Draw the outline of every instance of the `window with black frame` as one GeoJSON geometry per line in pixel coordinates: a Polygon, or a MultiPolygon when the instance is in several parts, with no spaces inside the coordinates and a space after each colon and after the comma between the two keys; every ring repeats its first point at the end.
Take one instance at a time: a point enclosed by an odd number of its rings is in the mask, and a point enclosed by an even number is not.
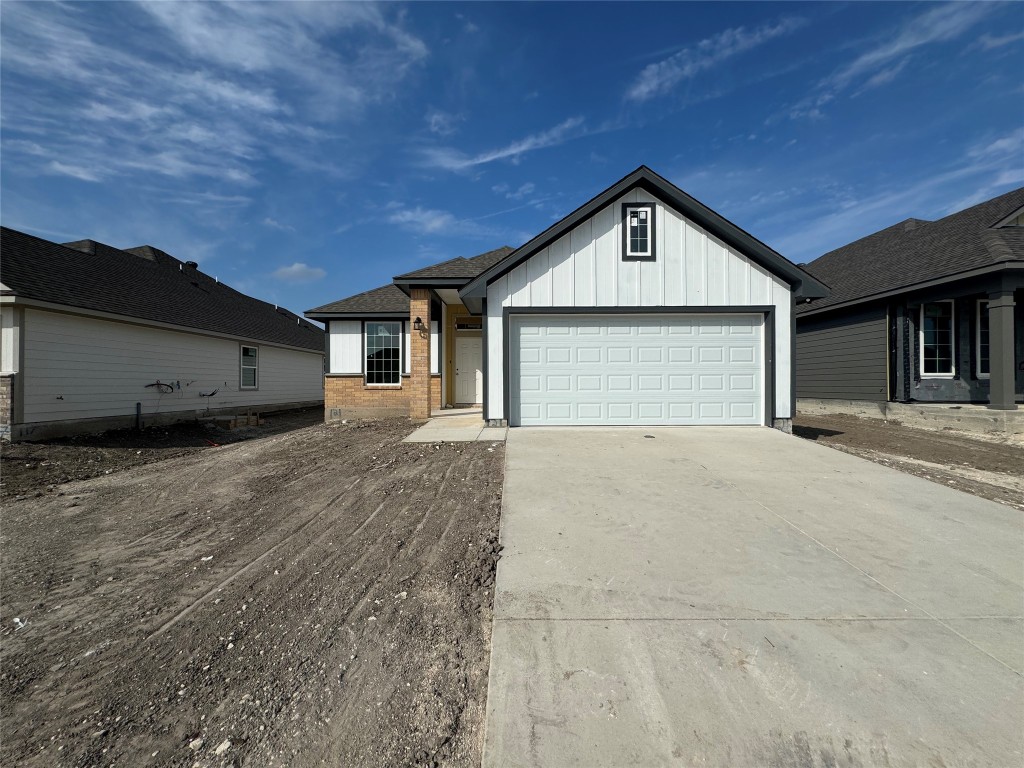
{"type": "Polygon", "coordinates": [[[367,385],[397,385],[401,383],[401,359],[402,331],[400,322],[366,322],[365,327],[365,348],[366,352],[365,381],[367,385]]]}

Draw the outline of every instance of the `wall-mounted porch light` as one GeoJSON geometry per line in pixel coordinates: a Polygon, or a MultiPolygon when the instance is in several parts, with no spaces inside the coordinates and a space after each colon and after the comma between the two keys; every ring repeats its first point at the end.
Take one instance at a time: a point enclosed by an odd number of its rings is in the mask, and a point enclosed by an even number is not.
{"type": "Polygon", "coordinates": [[[413,324],[414,329],[418,331],[424,331],[425,327],[421,318],[417,316],[413,324]]]}

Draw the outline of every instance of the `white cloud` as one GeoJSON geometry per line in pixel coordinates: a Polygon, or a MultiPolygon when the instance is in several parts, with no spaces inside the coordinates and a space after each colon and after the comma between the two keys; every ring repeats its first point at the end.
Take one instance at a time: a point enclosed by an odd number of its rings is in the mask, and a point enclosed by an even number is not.
{"type": "Polygon", "coordinates": [[[427,209],[417,206],[416,208],[399,210],[391,214],[388,219],[392,223],[398,224],[413,231],[425,234],[434,234],[445,231],[450,231],[456,222],[456,217],[449,212],[437,210],[427,209]]]}
{"type": "Polygon", "coordinates": [[[535,192],[536,188],[535,183],[528,182],[521,185],[516,189],[511,189],[508,185],[504,183],[492,186],[492,189],[495,193],[504,195],[507,199],[514,200],[521,200],[535,192]]]}
{"type": "Polygon", "coordinates": [[[93,182],[97,182],[101,181],[101,176],[86,168],[53,160],[47,164],[46,168],[50,173],[58,175],[64,175],[84,181],[93,182]]]}
{"type": "Polygon", "coordinates": [[[426,45],[402,29],[402,14],[387,7],[363,3],[146,3],[119,5],[116,13],[105,14],[106,4],[4,3],[1,61],[5,76],[3,107],[5,164],[26,172],[58,173],[88,180],[132,177],[135,184],[152,175],[232,186],[257,184],[261,162],[270,158],[302,171],[343,176],[341,163],[358,164],[360,156],[346,124],[362,120],[371,105],[393,98],[408,72],[428,56],[426,45]]]}
{"type": "Polygon", "coordinates": [[[272,273],[274,278],[286,282],[295,284],[308,283],[323,279],[327,274],[324,269],[317,267],[311,267],[304,263],[300,262],[296,262],[289,266],[285,266],[278,269],[272,273]]]}
{"type": "Polygon", "coordinates": [[[524,154],[540,149],[556,146],[583,134],[584,118],[577,116],[568,119],[550,129],[530,135],[501,148],[472,155],[453,148],[431,148],[423,151],[423,163],[428,166],[453,171],[462,171],[481,165],[504,159],[516,161],[524,154]]]}
{"type": "Polygon", "coordinates": [[[464,120],[463,116],[449,113],[435,109],[431,109],[425,117],[429,131],[442,136],[447,136],[456,132],[458,124],[464,120]]]}
{"type": "Polygon", "coordinates": [[[626,99],[637,102],[643,102],[668,93],[680,83],[696,76],[731,58],[764,44],[776,38],[790,34],[804,25],[806,21],[800,18],[787,18],[772,24],[766,24],[755,29],[740,27],[728,29],[685,48],[663,60],[649,65],[640,72],[625,93],[626,99]]]}
{"type": "Polygon", "coordinates": [[[1024,40],[1024,32],[1019,32],[997,37],[987,34],[981,36],[977,42],[979,46],[985,50],[991,50],[997,48],[1016,42],[1024,40]]]}
{"type": "Polygon", "coordinates": [[[294,231],[294,227],[290,225],[284,224],[270,217],[263,218],[263,225],[275,229],[282,231],[294,231]]]}
{"type": "Polygon", "coordinates": [[[909,19],[894,32],[886,34],[883,39],[873,41],[870,47],[817,84],[813,93],[787,110],[791,118],[820,118],[824,114],[822,108],[850,89],[860,84],[857,93],[893,81],[904,68],[918,49],[958,38],[995,9],[995,4],[977,2],[973,3],[946,3],[930,6],[928,10],[909,19]]]}

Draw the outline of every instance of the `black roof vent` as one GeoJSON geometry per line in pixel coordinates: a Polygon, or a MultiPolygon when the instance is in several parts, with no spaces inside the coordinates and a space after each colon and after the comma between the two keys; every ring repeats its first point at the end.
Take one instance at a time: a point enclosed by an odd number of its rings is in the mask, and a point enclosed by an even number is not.
{"type": "Polygon", "coordinates": [[[193,269],[197,269],[198,267],[198,263],[194,261],[187,261],[183,263],[187,267],[193,269]]]}

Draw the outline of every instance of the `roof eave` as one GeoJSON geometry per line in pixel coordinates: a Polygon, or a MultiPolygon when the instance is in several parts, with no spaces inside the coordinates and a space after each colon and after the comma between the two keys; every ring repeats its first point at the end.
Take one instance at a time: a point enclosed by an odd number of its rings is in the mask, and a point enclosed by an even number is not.
{"type": "Polygon", "coordinates": [[[795,298],[823,298],[829,294],[828,287],[751,235],[698,201],[647,167],[640,167],[580,207],[510,254],[504,259],[469,282],[459,293],[464,302],[485,298],[487,285],[539,251],[634,187],[641,187],[678,210],[684,215],[751,258],[792,286],[795,298]]]}
{"type": "Polygon", "coordinates": [[[982,267],[950,274],[884,291],[877,292],[860,297],[799,313],[796,318],[803,318],[822,314],[836,310],[846,309],[865,303],[963,280],[1005,270],[1024,271],[1024,260],[1010,260],[982,267]]]}

